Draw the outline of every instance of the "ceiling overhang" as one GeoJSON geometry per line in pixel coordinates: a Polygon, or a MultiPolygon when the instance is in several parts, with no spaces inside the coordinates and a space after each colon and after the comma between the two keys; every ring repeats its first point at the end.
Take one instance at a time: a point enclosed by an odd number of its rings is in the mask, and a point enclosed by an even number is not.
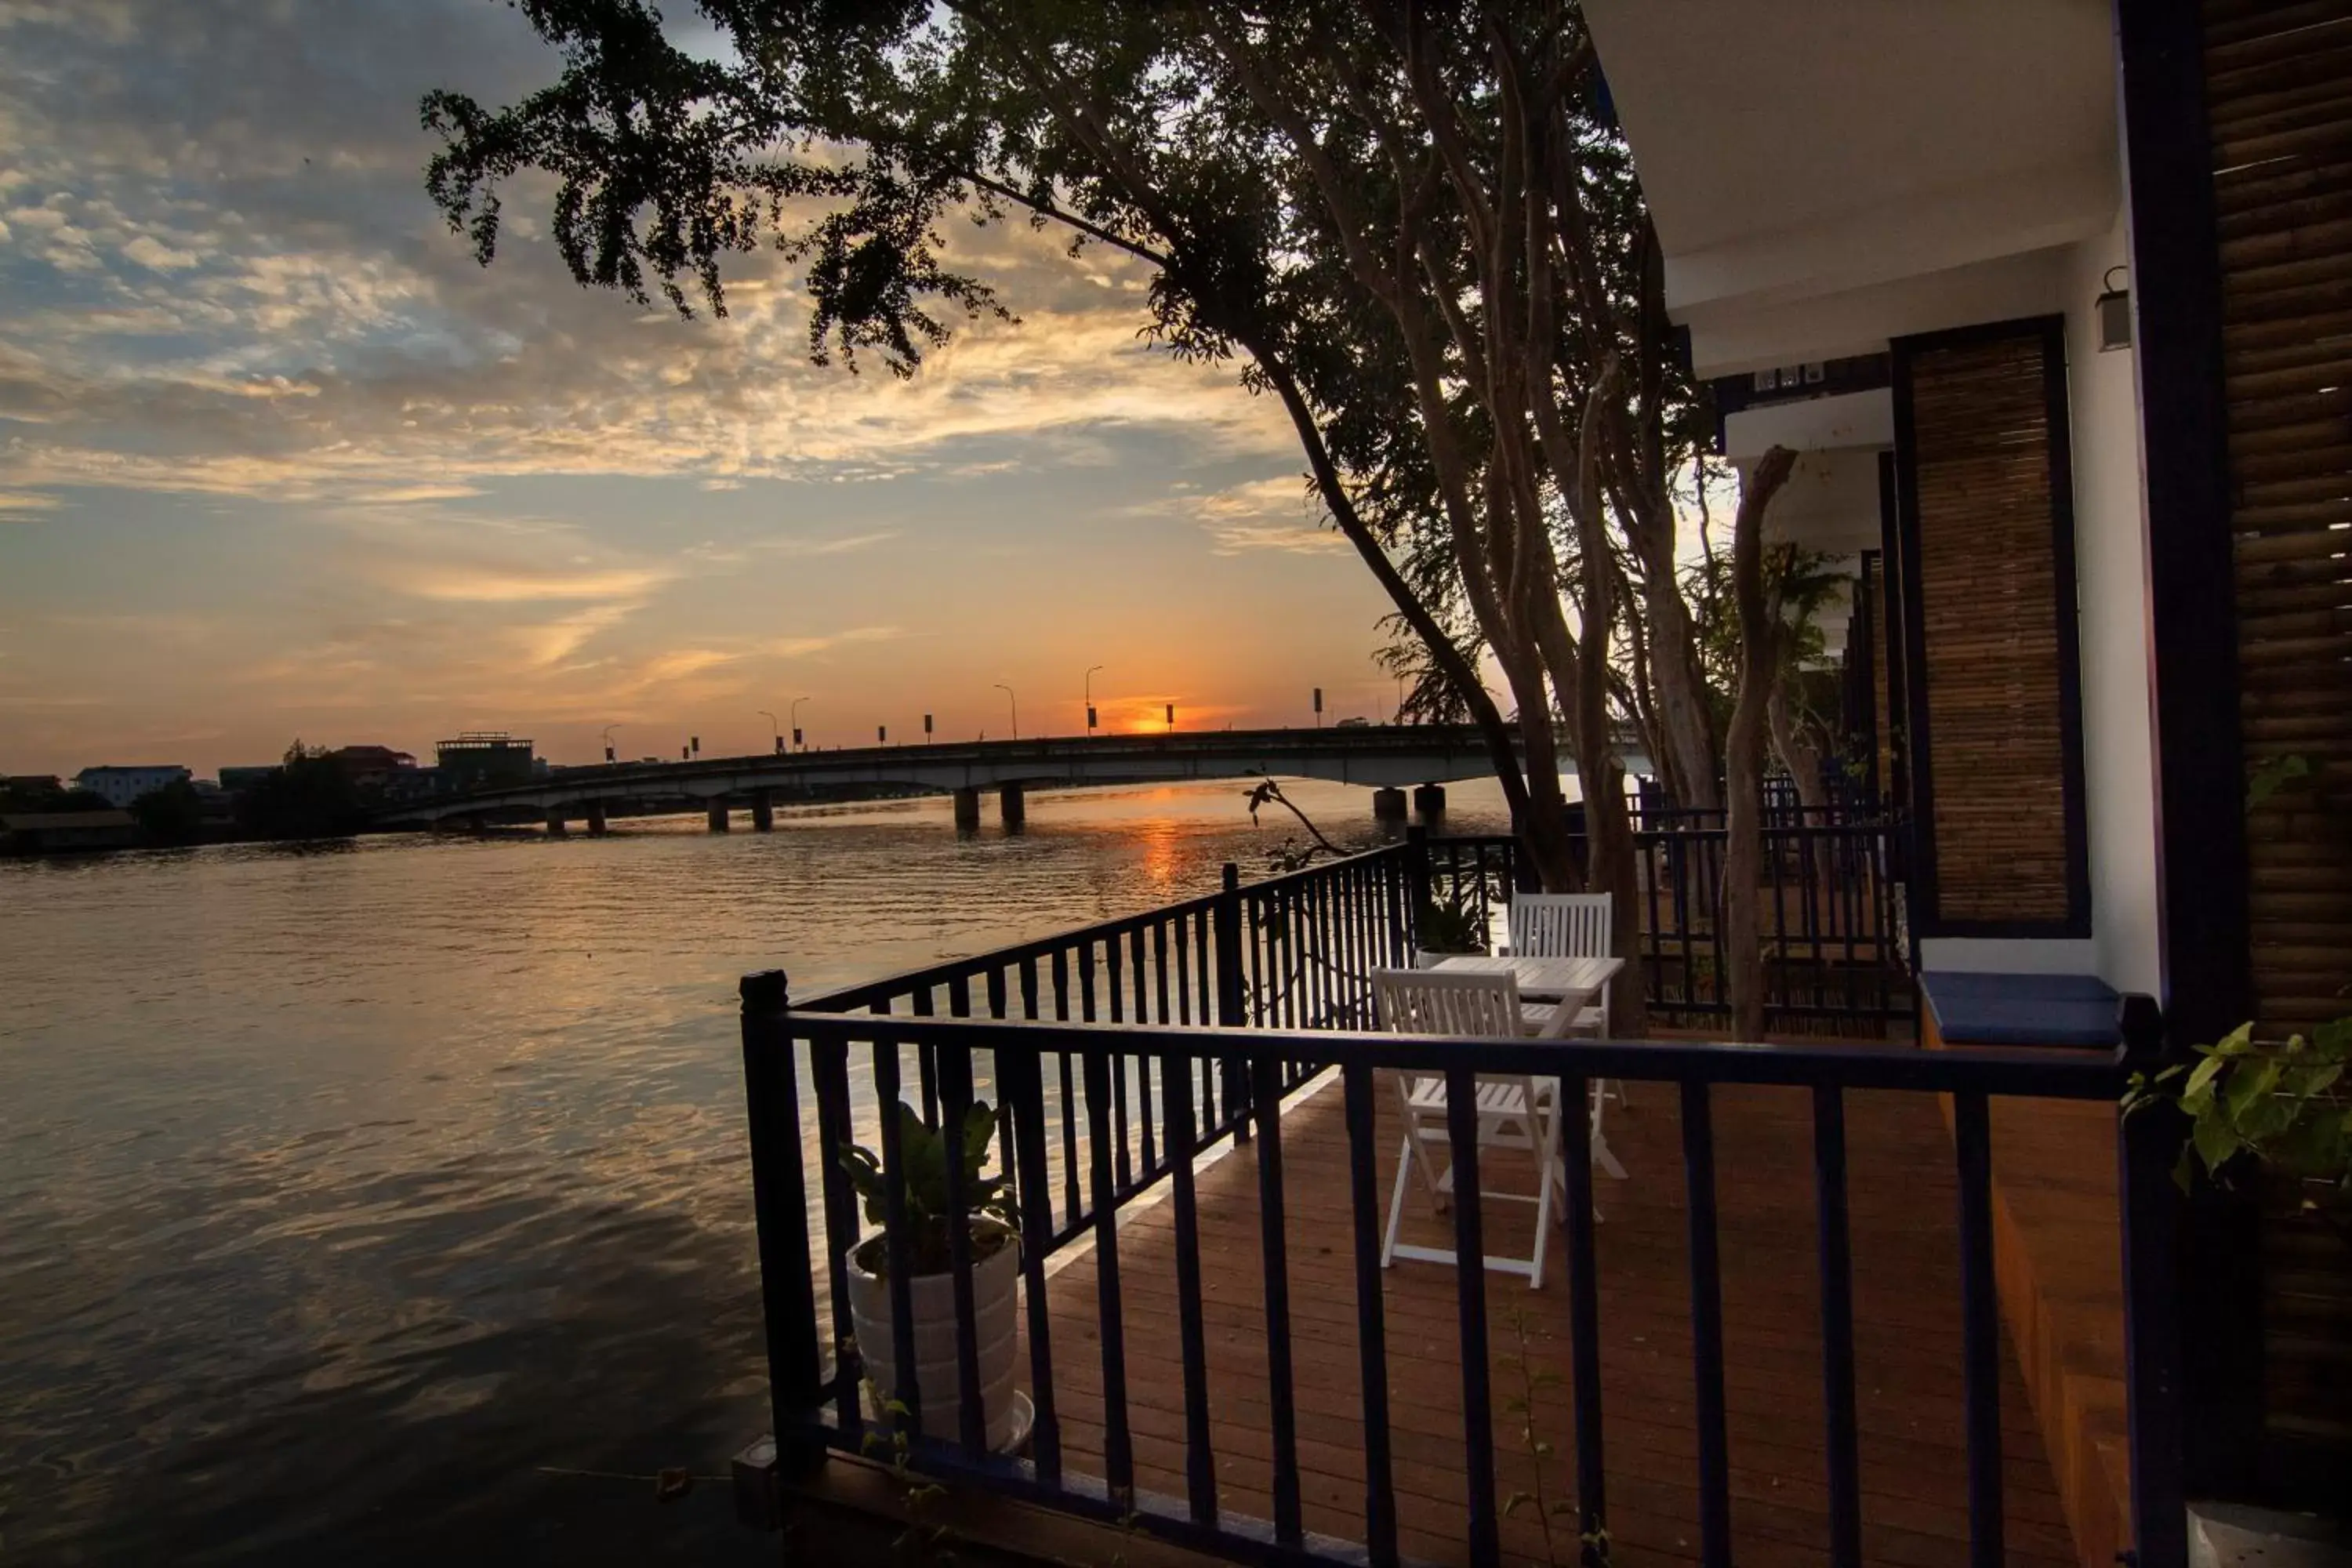
{"type": "Polygon", "coordinates": [[[1881,349],[1892,335],[2050,309],[2062,247],[2108,231],[2119,201],[2111,14],[2107,0],[1786,0],[1766,6],[1745,0],[1586,0],[1584,12],[1664,251],[1667,309],[1690,332],[1695,371],[1708,377],[1881,349]]]}

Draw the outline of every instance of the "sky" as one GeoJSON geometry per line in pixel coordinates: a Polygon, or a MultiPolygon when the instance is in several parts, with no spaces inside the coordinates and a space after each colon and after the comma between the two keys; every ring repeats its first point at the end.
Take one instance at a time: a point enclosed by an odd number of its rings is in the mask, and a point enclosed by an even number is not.
{"type": "Polygon", "coordinates": [[[559,763],[596,760],[608,725],[622,756],[761,751],[796,698],[812,744],[911,737],[930,711],[943,738],[1009,733],[1011,685],[1024,734],[1077,731],[1087,667],[1106,726],[1156,729],[1170,700],[1182,727],[1310,722],[1310,689],[1327,689],[1327,718],[1386,715],[1396,689],[1371,661],[1385,599],[1310,501],[1300,455],[1278,406],[1141,344],[1142,269],[1012,226],[950,230],[958,258],[997,282],[1020,322],[971,324],[910,383],[807,364],[803,305],[790,269],[760,256],[734,268],[728,319],[687,321],[574,285],[544,239],[545,189],[512,189],[499,261],[483,270],[423,195],[419,96],[445,86],[499,105],[552,78],[555,59],[499,0],[0,0],[0,773],[69,773],[94,763],[183,763],[198,772],[273,760],[289,744],[387,743],[420,755],[459,730],[509,729],[559,763]]]}

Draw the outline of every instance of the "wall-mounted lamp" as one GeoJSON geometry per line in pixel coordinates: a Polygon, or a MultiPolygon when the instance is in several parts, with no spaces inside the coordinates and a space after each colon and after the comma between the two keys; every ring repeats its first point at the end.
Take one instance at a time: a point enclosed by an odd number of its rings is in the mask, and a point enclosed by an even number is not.
{"type": "Polygon", "coordinates": [[[2114,277],[2116,272],[2128,270],[2124,265],[2109,268],[2103,279],[2104,290],[2095,300],[2100,351],[2104,352],[2129,348],[2132,342],[2130,299],[2128,290],[2114,287],[2114,277]]]}

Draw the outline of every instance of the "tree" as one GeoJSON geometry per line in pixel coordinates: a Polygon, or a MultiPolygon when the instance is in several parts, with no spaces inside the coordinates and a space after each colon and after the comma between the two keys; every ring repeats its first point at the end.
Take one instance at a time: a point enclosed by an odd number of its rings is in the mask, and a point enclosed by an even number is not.
{"type": "MultiPolygon", "coordinates": [[[[554,84],[496,113],[452,92],[428,95],[423,119],[446,142],[426,173],[429,191],[487,265],[499,245],[501,184],[531,168],[555,175],[552,238],[579,282],[724,312],[724,262],[765,243],[804,268],[812,357],[911,375],[956,316],[1007,313],[991,285],[948,266],[940,225],[954,212],[992,222],[1016,214],[1149,265],[1150,331],[1179,358],[1238,364],[1242,384],[1284,406],[1325,510],[1389,596],[1428,707],[1457,707],[1485,735],[1528,855],[1548,889],[1591,885],[1612,893],[1621,951],[1638,964],[1634,862],[1615,724],[1641,722],[1676,793],[1705,804],[1715,793],[1714,731],[1693,624],[1675,584],[1673,482],[1698,411],[1669,353],[1660,259],[1622,141],[1609,126],[1580,16],[1571,4],[1318,0],[1254,10],[1226,0],[991,0],[857,5],[834,0],[698,0],[724,48],[680,49],[644,0],[524,0],[524,13],[563,59],[554,84]],[[1559,769],[1572,757],[1585,795],[1588,859],[1580,868],[1559,769]],[[1482,653],[1503,671],[1509,717],[1477,675],[1482,653]]],[[[1615,991],[1639,1025],[1640,977],[1615,991]]]]}
{"type": "Polygon", "coordinates": [[[1793,453],[1775,446],[1759,459],[1747,480],[1735,520],[1731,573],[1740,645],[1738,689],[1727,741],[1727,830],[1718,918],[1723,927],[1727,984],[1734,1034],[1741,1039],[1760,1040],[1764,1026],[1764,962],[1758,920],[1758,900],[1762,870],[1761,838],[1762,775],[1769,707],[1782,674],[1785,627],[1767,580],[1761,523],[1769,506],[1793,469],[1793,453]]]}
{"type": "Polygon", "coordinates": [[[306,748],[298,738],[289,748],[280,765],[246,790],[236,804],[239,821],[247,831],[268,839],[310,839],[348,836],[359,830],[365,817],[347,773],[324,749],[306,748]]]}
{"type": "Polygon", "coordinates": [[[205,811],[203,799],[190,781],[176,779],[133,800],[128,810],[149,843],[170,846],[194,843],[202,834],[205,811]]]}

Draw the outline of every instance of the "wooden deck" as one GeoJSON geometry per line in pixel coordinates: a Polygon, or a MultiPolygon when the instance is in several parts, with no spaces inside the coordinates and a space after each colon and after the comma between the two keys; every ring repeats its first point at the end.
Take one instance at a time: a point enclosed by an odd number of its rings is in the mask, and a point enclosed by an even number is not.
{"type": "MultiPolygon", "coordinates": [[[[1967,1560],[1958,1274],[1951,1142],[1930,1097],[1857,1092],[1848,1110],[1864,1549],[1870,1561],[1929,1568],[1967,1560]]],[[[1809,1101],[1803,1090],[1725,1088],[1716,1109],[1733,1525],[1741,1564],[1820,1563],[1828,1554],[1809,1101]]],[[[1679,1126],[1673,1085],[1627,1084],[1628,1103],[1610,1106],[1609,1139],[1632,1174],[1622,1184],[1596,1174],[1609,1521],[1619,1564],[1696,1561],[1698,1521],[1679,1126]]],[[[1299,1456],[1307,1529],[1360,1541],[1363,1476],[1355,1284],[1340,1097],[1335,1078],[1293,1104],[1283,1122],[1299,1456]]],[[[1244,1146],[1200,1173],[1199,1190],[1211,1399],[1222,1508],[1229,1514],[1271,1520],[1271,1447],[1255,1150],[1244,1146]]],[[[1454,1270],[1402,1260],[1384,1278],[1401,1550],[1430,1564],[1467,1561],[1454,1270]]],[[[1137,1485],[1178,1500],[1186,1491],[1171,1206],[1164,1201],[1131,1214],[1118,1236],[1137,1485]]],[[[1538,1476],[1510,1401],[1522,1391],[1521,1363],[1558,1373],[1559,1385],[1537,1393],[1535,1432],[1558,1450],[1539,1477],[1549,1500],[1573,1497],[1564,1245],[1556,1237],[1546,1288],[1488,1273],[1498,1486],[1532,1491],[1538,1476]]],[[[1048,1286],[1066,1468],[1100,1476],[1103,1445],[1097,1266],[1091,1251],[1070,1259],[1048,1286]]],[[[2009,1560],[2070,1568],[2077,1556],[2013,1355],[2004,1355],[2003,1414],[2009,1560]]],[[[1555,1521],[1549,1545],[1531,1509],[1503,1522],[1507,1562],[1574,1563],[1578,1548],[1572,1511],[1555,1521]]],[[[1488,1204],[1488,1248],[1525,1247],[1533,1224],[1531,1205],[1488,1204]]],[[[1409,1195],[1407,1238],[1447,1246],[1451,1228],[1409,1195]]],[[[1488,1187],[1532,1187],[1532,1171],[1498,1153],[1483,1167],[1488,1187]]],[[[1394,1168],[1393,1090],[1381,1084],[1383,1204],[1394,1168]]]]}

